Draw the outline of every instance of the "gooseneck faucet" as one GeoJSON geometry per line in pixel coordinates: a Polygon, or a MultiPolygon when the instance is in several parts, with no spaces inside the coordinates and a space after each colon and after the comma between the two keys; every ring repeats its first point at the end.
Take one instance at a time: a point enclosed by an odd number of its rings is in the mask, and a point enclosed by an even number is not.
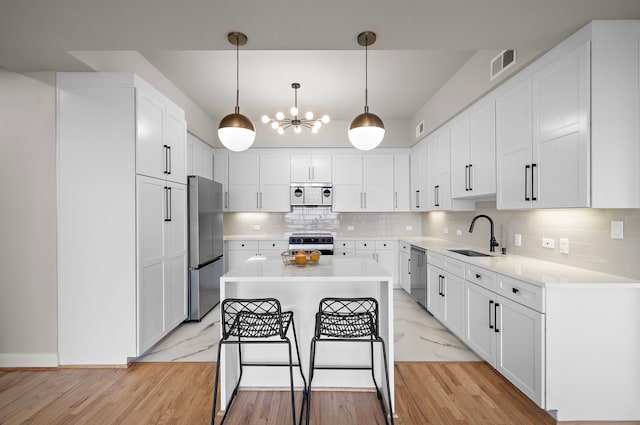
{"type": "Polygon", "coordinates": [[[490,223],[490,252],[495,252],[495,247],[499,246],[499,244],[496,240],[494,234],[494,225],[493,220],[488,216],[483,214],[475,216],[472,220],[471,223],[469,230],[469,233],[472,233],[474,228],[475,222],[478,218],[486,218],[490,223]]]}

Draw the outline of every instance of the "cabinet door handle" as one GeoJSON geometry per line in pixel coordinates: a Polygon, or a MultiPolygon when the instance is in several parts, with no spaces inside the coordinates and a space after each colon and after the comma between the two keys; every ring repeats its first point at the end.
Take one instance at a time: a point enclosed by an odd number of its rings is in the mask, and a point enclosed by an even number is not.
{"type": "Polygon", "coordinates": [[[309,180],[312,180],[312,168],[310,165],[308,168],[308,176],[309,180]]]}
{"type": "Polygon", "coordinates": [[[259,209],[259,192],[256,192],[256,209],[259,209]]]}
{"type": "Polygon", "coordinates": [[[442,297],[445,297],[445,291],[444,293],[445,287],[445,276],[441,276],[442,284],[442,297]]]}
{"type": "Polygon", "coordinates": [[[169,146],[167,147],[168,153],[168,170],[167,174],[171,174],[172,170],[172,159],[171,146],[169,146]]]}
{"type": "Polygon", "coordinates": [[[398,192],[396,192],[398,191],[394,192],[394,208],[398,209],[398,192]]]}
{"type": "Polygon", "coordinates": [[[170,222],[172,218],[171,215],[171,187],[164,187],[165,191],[165,217],[164,221],[166,222],[170,222]]]}
{"type": "Polygon", "coordinates": [[[367,195],[366,197],[367,193],[365,192],[363,193],[364,197],[364,209],[368,208],[367,207],[367,195]]]}
{"type": "Polygon", "coordinates": [[[492,307],[495,301],[491,300],[489,302],[489,327],[490,329],[494,329],[494,326],[492,322],[492,307]]]}
{"type": "Polygon", "coordinates": [[[480,279],[481,277],[482,276],[478,273],[475,274],[476,279],[480,279]]]}
{"type": "Polygon", "coordinates": [[[420,208],[419,193],[421,191],[417,190],[416,191],[416,207],[417,209],[420,208]]]}
{"type": "Polygon", "coordinates": [[[516,294],[519,292],[519,289],[514,287],[513,286],[512,291],[515,295],[516,294]]]}
{"type": "Polygon", "coordinates": [[[165,144],[164,146],[163,144],[164,156],[164,169],[163,173],[166,174],[168,174],[168,166],[169,158],[168,160],[169,152],[168,150],[169,146],[165,144]]]}
{"type": "Polygon", "coordinates": [[[439,185],[435,185],[437,186],[434,186],[434,206],[439,207],[439,185]]]}
{"type": "Polygon", "coordinates": [[[528,170],[530,169],[530,165],[525,165],[525,175],[524,188],[524,192],[525,196],[524,197],[525,201],[529,201],[531,200],[529,196],[528,195],[528,184],[527,184],[529,176],[528,170]]]}
{"type": "Polygon", "coordinates": [[[469,191],[473,191],[473,164],[469,164],[469,174],[468,172],[469,178],[469,191]]]}
{"type": "Polygon", "coordinates": [[[535,180],[534,175],[534,171],[537,166],[537,164],[533,163],[531,167],[531,200],[536,202],[537,198],[535,195],[535,191],[534,182],[535,180]]]}
{"type": "Polygon", "coordinates": [[[224,208],[225,210],[228,209],[228,202],[229,194],[228,192],[224,192],[224,208]]]}
{"type": "Polygon", "coordinates": [[[259,192],[259,208],[262,209],[263,205],[263,199],[262,197],[263,193],[261,192],[259,192]]]}
{"type": "Polygon", "coordinates": [[[465,165],[465,178],[464,176],[465,184],[465,191],[467,191],[469,190],[468,183],[468,176],[469,166],[467,165],[465,165]]]}
{"type": "Polygon", "coordinates": [[[499,333],[500,331],[500,329],[498,327],[498,321],[497,312],[500,305],[499,303],[495,303],[494,306],[494,315],[495,327],[494,329],[495,333],[499,333]]]}

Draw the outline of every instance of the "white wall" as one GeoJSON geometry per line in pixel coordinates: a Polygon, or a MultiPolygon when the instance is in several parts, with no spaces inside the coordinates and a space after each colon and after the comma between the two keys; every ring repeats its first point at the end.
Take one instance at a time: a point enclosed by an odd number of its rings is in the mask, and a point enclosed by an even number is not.
{"type": "Polygon", "coordinates": [[[490,81],[489,68],[490,61],[502,50],[479,50],[467,61],[441,89],[418,110],[409,123],[409,135],[413,144],[433,131],[460,112],[490,90],[496,87],[507,78],[529,63],[542,52],[535,50],[516,50],[516,64],[494,79],[490,81]],[[423,120],[425,131],[419,138],[415,138],[415,127],[423,120]]]}
{"type": "Polygon", "coordinates": [[[55,77],[53,73],[15,74],[0,67],[0,176],[2,183],[0,209],[0,367],[25,366],[57,366],[56,203],[55,77]]]}

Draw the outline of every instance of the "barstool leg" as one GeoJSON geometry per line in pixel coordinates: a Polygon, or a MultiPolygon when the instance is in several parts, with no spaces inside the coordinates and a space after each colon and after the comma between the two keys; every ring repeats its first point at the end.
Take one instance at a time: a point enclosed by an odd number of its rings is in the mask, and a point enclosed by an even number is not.
{"type": "Polygon", "coordinates": [[[293,371],[293,367],[292,350],[290,340],[287,340],[289,359],[290,384],[291,407],[292,415],[292,421],[293,419],[292,425],[297,425],[296,422],[295,398],[294,388],[293,371]]]}
{"type": "Polygon", "coordinates": [[[307,399],[307,383],[303,372],[300,353],[295,326],[295,323],[292,315],[291,325],[292,327],[294,340],[298,362],[298,366],[303,382],[303,396],[301,405],[300,418],[300,425],[302,425],[303,416],[305,411],[305,403],[307,399]]]}
{"type": "Polygon", "coordinates": [[[310,424],[311,403],[312,387],[312,382],[314,374],[315,360],[316,338],[314,337],[311,342],[310,356],[309,377],[309,381],[307,393],[307,402],[306,421],[306,425],[310,424]]]}
{"type": "MultiPolygon", "coordinates": [[[[391,419],[391,425],[395,425],[393,411],[393,405],[392,407],[393,402],[390,389],[389,374],[387,359],[386,352],[386,345],[383,339],[381,337],[380,341],[382,345],[383,358],[384,362],[384,366],[386,378],[386,382],[388,402],[389,415],[391,419]]],[[[386,421],[386,416],[385,419],[386,421]]]]}

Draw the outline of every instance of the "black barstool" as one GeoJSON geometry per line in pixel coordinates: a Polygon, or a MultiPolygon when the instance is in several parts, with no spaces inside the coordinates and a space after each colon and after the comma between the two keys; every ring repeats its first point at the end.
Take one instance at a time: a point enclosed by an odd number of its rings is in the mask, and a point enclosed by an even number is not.
{"type": "Polygon", "coordinates": [[[238,347],[238,353],[240,372],[237,383],[233,391],[220,425],[224,423],[232,403],[238,391],[244,366],[288,366],[290,374],[292,417],[292,424],[296,425],[296,416],[293,373],[293,367],[298,366],[304,385],[302,404],[300,415],[300,425],[302,422],[302,418],[307,397],[306,382],[300,363],[300,355],[293,315],[290,311],[282,312],[280,302],[272,297],[262,299],[225,299],[221,304],[221,323],[223,336],[219,342],[217,358],[211,424],[213,425],[215,420],[221,352],[222,345],[235,343],[238,347]],[[242,348],[244,344],[288,344],[289,363],[245,363],[242,358],[242,348]],[[293,331],[293,335],[298,362],[293,362],[291,344],[287,334],[290,324],[293,331]]]}
{"type": "Polygon", "coordinates": [[[389,416],[393,425],[394,422],[385,343],[379,334],[379,320],[377,299],[369,298],[325,298],[320,301],[315,323],[315,333],[311,343],[309,378],[306,424],[310,424],[311,398],[311,387],[315,370],[370,370],[376,390],[378,399],[387,425],[389,424],[382,394],[376,380],[373,367],[374,363],[373,346],[374,342],[382,344],[383,361],[386,379],[386,385],[388,400],[389,416]],[[362,342],[370,344],[370,366],[315,366],[316,346],[318,342],[362,342]]]}

